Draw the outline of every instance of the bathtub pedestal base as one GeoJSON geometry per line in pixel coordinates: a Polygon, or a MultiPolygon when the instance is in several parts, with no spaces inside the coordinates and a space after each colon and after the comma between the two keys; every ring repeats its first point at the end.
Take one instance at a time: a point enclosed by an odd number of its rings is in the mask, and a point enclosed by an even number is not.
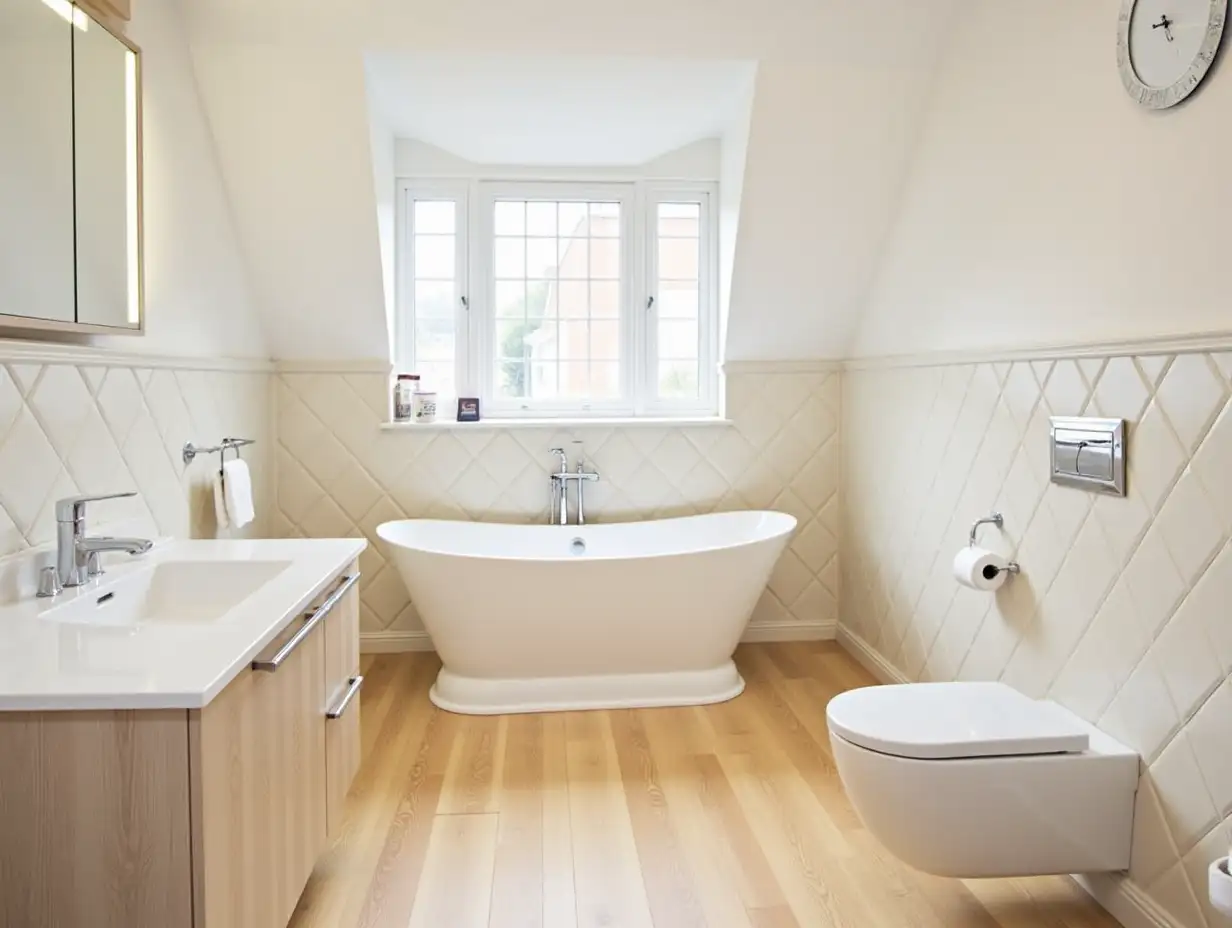
{"type": "Polygon", "coordinates": [[[443,668],[429,694],[433,704],[447,711],[464,714],[483,715],[602,709],[662,707],[712,704],[730,700],[743,692],[744,682],[731,660],[710,670],[542,678],[490,679],[462,676],[443,668]]]}

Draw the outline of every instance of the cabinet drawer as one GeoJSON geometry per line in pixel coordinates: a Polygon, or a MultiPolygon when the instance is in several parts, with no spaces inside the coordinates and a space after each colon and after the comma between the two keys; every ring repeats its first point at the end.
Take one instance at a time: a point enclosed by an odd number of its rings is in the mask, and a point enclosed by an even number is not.
{"type": "MultiPolygon", "coordinates": [[[[333,839],[340,831],[345,812],[345,800],[360,763],[360,702],[359,693],[363,680],[359,672],[359,596],[357,587],[352,587],[325,621],[325,689],[327,696],[326,723],[326,815],[329,835],[333,839]]],[[[345,574],[353,576],[358,573],[357,564],[352,564],[345,574]]]]}

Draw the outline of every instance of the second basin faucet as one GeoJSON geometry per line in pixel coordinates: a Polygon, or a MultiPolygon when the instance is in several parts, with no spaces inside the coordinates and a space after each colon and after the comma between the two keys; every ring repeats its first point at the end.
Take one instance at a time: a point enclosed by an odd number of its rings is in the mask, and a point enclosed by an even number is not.
{"type": "Polygon", "coordinates": [[[102,552],[122,551],[132,555],[144,554],[152,548],[153,542],[146,539],[102,536],[90,537],[85,536],[85,521],[86,505],[91,502],[137,496],[135,491],[111,494],[74,496],[59,500],[55,503],[55,516],[57,524],[57,549],[56,572],[60,584],[65,587],[80,586],[103,572],[97,556],[102,552]]]}

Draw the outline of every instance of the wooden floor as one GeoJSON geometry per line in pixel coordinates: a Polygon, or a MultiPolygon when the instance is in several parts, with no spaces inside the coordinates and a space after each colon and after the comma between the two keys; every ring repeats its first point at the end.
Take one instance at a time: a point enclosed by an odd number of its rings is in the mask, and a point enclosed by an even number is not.
{"type": "Polygon", "coordinates": [[[823,928],[827,926],[929,928],[1110,928],[1117,924],[1065,878],[957,882],[919,875],[891,858],[863,828],[846,800],[829,751],[824,712],[830,696],[874,681],[832,642],[743,646],[736,658],[749,687],[738,700],[712,707],[491,717],[457,717],[431,707],[426,694],[439,666],[432,654],[367,656],[362,708],[365,761],[354,786],[343,836],[316,868],[292,922],[293,928],[427,928],[601,926],[616,928],[823,928]]]}

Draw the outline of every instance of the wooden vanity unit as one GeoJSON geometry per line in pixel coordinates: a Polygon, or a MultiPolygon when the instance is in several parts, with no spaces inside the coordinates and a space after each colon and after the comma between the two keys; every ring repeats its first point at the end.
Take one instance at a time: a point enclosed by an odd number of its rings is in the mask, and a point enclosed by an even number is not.
{"type": "Polygon", "coordinates": [[[358,569],[355,563],[328,583],[302,618],[294,618],[260,654],[201,709],[0,711],[0,928],[284,928],[316,862],[342,824],[344,801],[359,763],[359,630],[358,569]]]}

